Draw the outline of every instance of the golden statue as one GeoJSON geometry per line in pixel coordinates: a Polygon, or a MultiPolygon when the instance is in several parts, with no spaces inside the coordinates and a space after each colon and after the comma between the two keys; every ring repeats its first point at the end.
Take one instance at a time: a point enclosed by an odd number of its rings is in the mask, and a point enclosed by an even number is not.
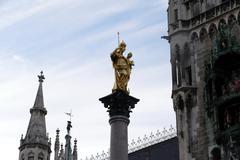
{"type": "Polygon", "coordinates": [[[127,89],[128,81],[129,81],[132,67],[134,64],[135,63],[131,60],[132,54],[130,51],[127,56],[128,57],[124,57],[123,52],[125,51],[126,47],[126,43],[122,41],[119,45],[111,54],[111,59],[113,63],[113,67],[115,71],[115,81],[113,89],[113,92],[117,90],[121,90],[129,94],[129,90],[127,89]]]}

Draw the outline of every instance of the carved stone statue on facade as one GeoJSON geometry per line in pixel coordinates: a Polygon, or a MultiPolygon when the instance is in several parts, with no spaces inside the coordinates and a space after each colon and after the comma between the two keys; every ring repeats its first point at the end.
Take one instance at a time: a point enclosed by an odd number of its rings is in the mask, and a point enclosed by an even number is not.
{"type": "Polygon", "coordinates": [[[119,45],[111,54],[111,59],[113,63],[113,67],[115,72],[115,81],[113,89],[113,92],[117,90],[120,90],[125,92],[129,94],[129,90],[127,89],[128,81],[129,81],[132,67],[134,64],[132,60],[131,59],[132,55],[131,51],[130,54],[129,52],[126,58],[123,54],[124,50],[125,52],[126,47],[126,43],[122,41],[119,45]]]}

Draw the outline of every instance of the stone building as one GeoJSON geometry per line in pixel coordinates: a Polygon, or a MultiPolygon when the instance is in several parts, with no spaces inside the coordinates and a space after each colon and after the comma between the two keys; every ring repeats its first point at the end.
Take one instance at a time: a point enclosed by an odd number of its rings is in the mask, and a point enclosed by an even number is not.
{"type": "MultiPolygon", "coordinates": [[[[38,76],[39,80],[39,85],[34,105],[30,110],[31,116],[28,127],[27,132],[24,138],[23,139],[23,134],[20,141],[19,154],[19,160],[50,160],[51,148],[51,140],[48,136],[48,134],[46,130],[46,126],[45,115],[47,114],[47,110],[44,106],[43,92],[42,85],[43,81],[45,78],[43,74],[43,72],[40,73],[42,74],[38,76]]],[[[72,128],[71,121],[68,121],[67,128],[67,133],[65,137],[66,142],[65,147],[65,149],[63,149],[63,144],[61,144],[61,148],[60,149],[59,132],[61,132],[57,129],[56,139],[55,142],[54,149],[55,153],[54,156],[54,160],[77,160],[77,141],[75,138],[74,143],[74,148],[72,152],[71,144],[71,140],[70,129],[72,128]]]]}
{"type": "Polygon", "coordinates": [[[169,41],[170,45],[172,72],[172,96],[174,109],[176,113],[177,128],[177,132],[179,143],[179,148],[180,160],[206,160],[210,159],[217,160],[240,160],[239,150],[240,129],[239,125],[240,119],[239,107],[240,99],[240,75],[240,39],[239,35],[240,31],[240,0],[169,0],[168,15],[168,37],[166,37],[169,41]]]}
{"type": "Polygon", "coordinates": [[[46,131],[46,127],[45,116],[47,114],[47,110],[44,106],[43,94],[42,85],[44,79],[45,79],[41,71],[41,75],[37,77],[39,77],[39,85],[34,105],[30,110],[31,116],[28,127],[27,132],[24,138],[22,134],[22,138],[21,136],[19,151],[20,151],[19,156],[19,160],[50,160],[51,148],[51,142],[46,131]]]}

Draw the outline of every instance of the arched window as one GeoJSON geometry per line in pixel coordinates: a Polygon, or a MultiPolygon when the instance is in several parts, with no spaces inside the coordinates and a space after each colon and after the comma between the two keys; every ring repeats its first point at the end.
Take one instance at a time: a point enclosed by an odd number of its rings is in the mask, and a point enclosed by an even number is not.
{"type": "Polygon", "coordinates": [[[177,100],[176,98],[177,107],[178,109],[183,110],[184,108],[184,102],[181,95],[178,95],[177,100]]]}
{"type": "Polygon", "coordinates": [[[207,31],[205,28],[202,28],[200,31],[200,41],[203,42],[207,37],[208,36],[207,31]]]}
{"type": "Polygon", "coordinates": [[[191,41],[195,41],[198,40],[198,34],[195,32],[193,32],[191,36],[191,41]]]}
{"type": "Polygon", "coordinates": [[[176,104],[177,112],[177,116],[178,122],[177,120],[178,127],[177,125],[178,129],[178,133],[182,139],[183,137],[184,139],[184,124],[185,118],[183,113],[185,112],[183,112],[184,108],[184,102],[181,95],[178,95],[176,98],[176,104]]]}
{"type": "Polygon", "coordinates": [[[28,154],[28,160],[34,160],[34,154],[31,150],[28,154]]]}
{"type": "Polygon", "coordinates": [[[211,24],[209,28],[209,35],[212,41],[213,40],[216,38],[217,32],[217,28],[215,24],[211,24]]]}
{"type": "Polygon", "coordinates": [[[180,87],[181,85],[181,63],[180,59],[181,61],[180,53],[180,49],[179,45],[176,45],[175,48],[175,52],[176,58],[175,59],[175,63],[176,67],[175,65],[176,69],[176,78],[177,86],[180,87]]]}
{"type": "Polygon", "coordinates": [[[227,24],[225,20],[223,19],[221,19],[218,24],[218,29],[219,29],[221,25],[226,25],[227,24]]]}
{"type": "Polygon", "coordinates": [[[42,152],[38,154],[38,160],[44,160],[44,154],[42,152]]]}
{"type": "Polygon", "coordinates": [[[185,79],[186,85],[192,85],[192,75],[191,62],[192,64],[191,59],[191,55],[189,45],[188,43],[185,43],[184,48],[184,61],[183,61],[184,63],[182,67],[185,69],[182,72],[182,78],[185,79]]]}
{"type": "Polygon", "coordinates": [[[187,54],[185,55],[190,56],[190,50],[189,45],[190,44],[186,43],[184,45],[184,54],[187,54]]]}
{"type": "Polygon", "coordinates": [[[236,21],[236,17],[235,16],[231,14],[228,19],[228,23],[229,25],[233,25],[236,21]]]}

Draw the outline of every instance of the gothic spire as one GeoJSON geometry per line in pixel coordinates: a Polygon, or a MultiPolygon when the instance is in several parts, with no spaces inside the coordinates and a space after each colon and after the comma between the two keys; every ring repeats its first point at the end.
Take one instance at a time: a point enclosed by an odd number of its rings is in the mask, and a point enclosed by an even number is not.
{"type": "Polygon", "coordinates": [[[73,156],[73,160],[77,160],[78,159],[77,146],[77,140],[75,138],[74,143],[73,156]]]}
{"type": "Polygon", "coordinates": [[[66,157],[64,157],[64,153],[63,144],[61,144],[61,150],[60,148],[59,158],[57,159],[62,160],[66,157]]]}
{"type": "Polygon", "coordinates": [[[60,147],[59,134],[60,130],[58,128],[56,131],[56,137],[54,149],[55,153],[54,158],[54,160],[58,160],[58,158],[60,147]]]}
{"type": "Polygon", "coordinates": [[[42,71],[41,70],[41,74],[38,76],[39,80],[39,84],[37,93],[33,107],[30,110],[31,116],[28,127],[27,132],[24,138],[21,139],[21,143],[19,148],[20,150],[20,155],[25,155],[26,152],[28,152],[34,148],[39,148],[39,150],[33,150],[40,153],[41,152],[45,153],[44,157],[50,157],[51,149],[51,143],[49,139],[47,134],[46,129],[45,115],[47,114],[47,110],[44,108],[44,104],[42,86],[43,81],[45,78],[42,71]]]}
{"type": "Polygon", "coordinates": [[[65,160],[72,160],[72,155],[71,140],[70,129],[72,128],[71,121],[68,121],[67,128],[67,135],[65,137],[66,142],[65,147],[65,160]]]}
{"type": "Polygon", "coordinates": [[[39,85],[36,97],[35,102],[33,107],[36,108],[44,108],[44,101],[43,96],[42,85],[43,81],[45,78],[43,74],[43,70],[42,72],[41,70],[40,75],[38,75],[39,81],[39,85]]]}

